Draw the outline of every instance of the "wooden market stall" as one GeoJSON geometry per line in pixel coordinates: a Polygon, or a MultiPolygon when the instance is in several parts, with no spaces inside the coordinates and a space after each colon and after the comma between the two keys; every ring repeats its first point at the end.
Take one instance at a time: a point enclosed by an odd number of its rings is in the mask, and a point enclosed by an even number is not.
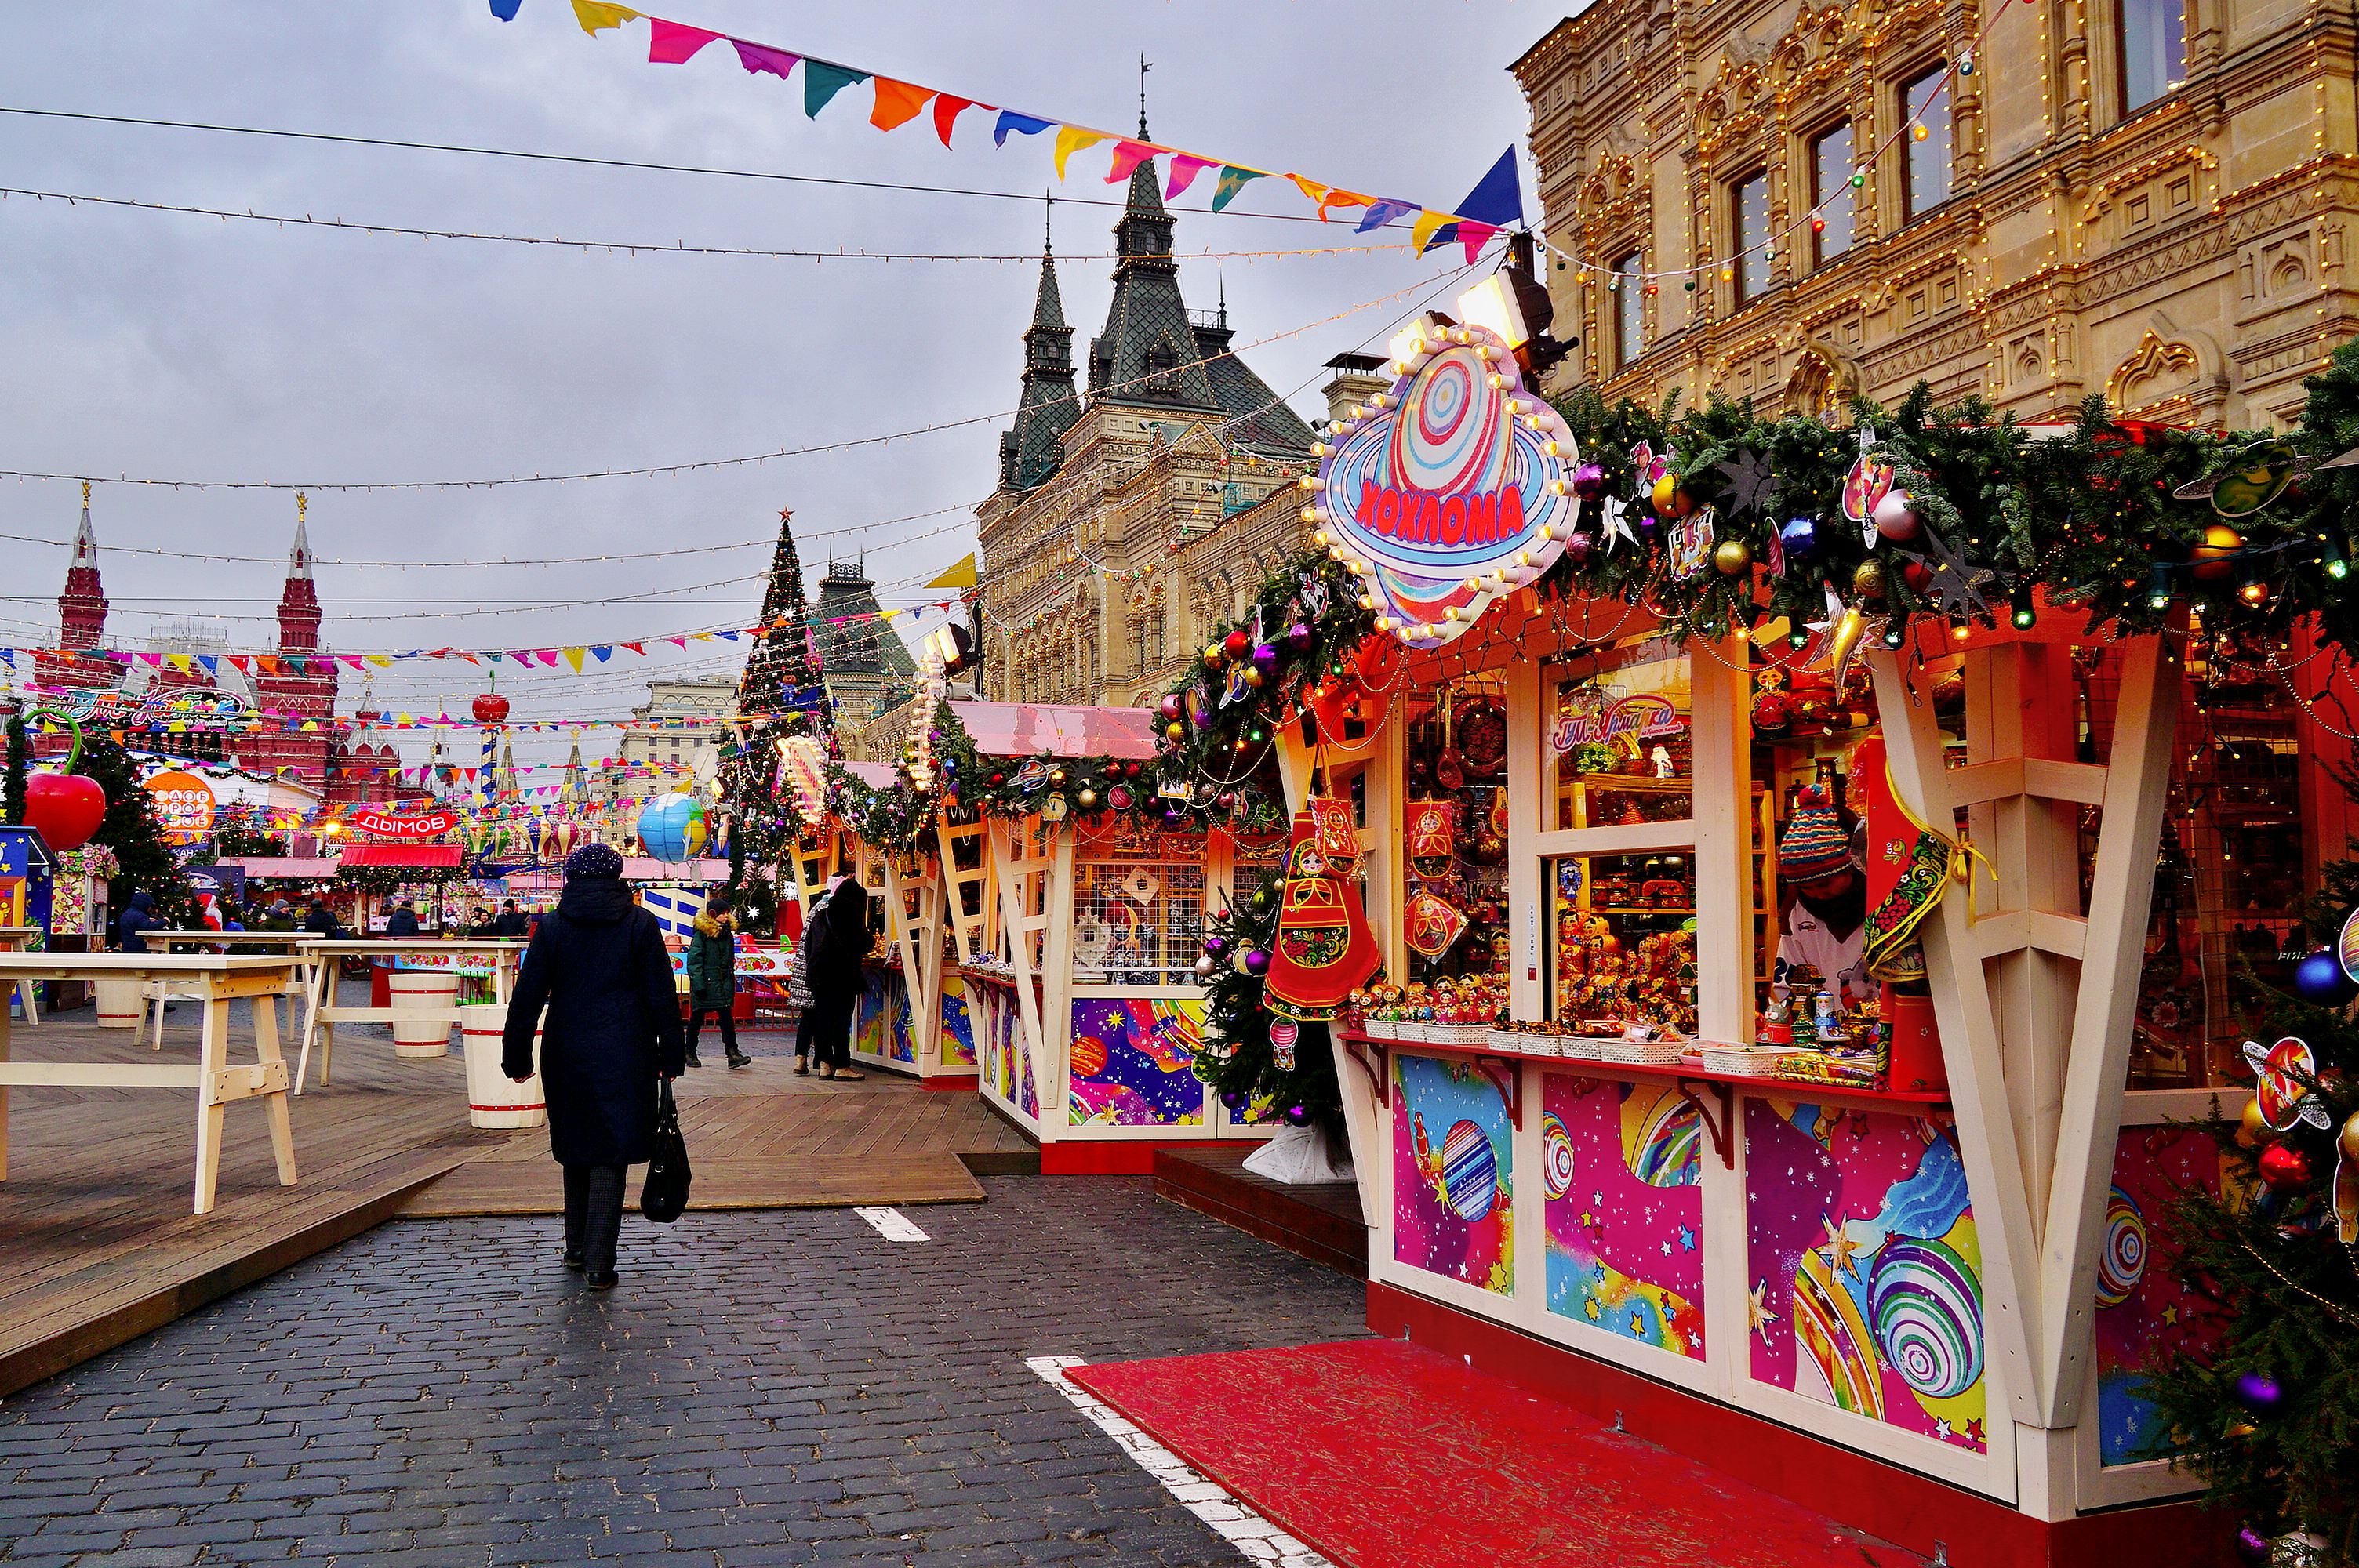
{"type": "Polygon", "coordinates": [[[1380,987],[1334,1044],[1370,1239],[1369,1325],[1544,1379],[1598,1416],[1916,1551],[1978,1562],[2123,1562],[2190,1525],[2123,1505],[2184,1497],[2199,1483],[2143,1454],[2153,1417],[2136,1390],[2140,1357],[2190,1325],[2176,1281],[2145,1267],[2147,1232],[2174,1182],[2217,1180],[2217,1154],[2171,1121],[2241,1107],[2249,1081],[2224,1075],[2238,1033],[2202,933],[2246,906],[2222,894],[2153,896],[2220,791],[2189,788],[2192,761],[2173,747],[2188,683],[2183,636],[2073,638],[2060,612],[2038,632],[1928,630],[1898,650],[1877,643],[1808,702],[1763,699],[1815,678],[1777,621],[1757,640],[1673,642],[1642,609],[1506,596],[1455,643],[1410,654],[1390,719],[1354,748],[1313,748],[1308,723],[1283,737],[1290,795],[1349,800],[1362,832],[1369,917],[1399,997],[1380,987]],[[1864,918],[1907,870],[1923,824],[1970,848],[1971,881],[1940,897],[1919,925],[1925,980],[1896,989],[1857,966],[1864,918]],[[1481,983],[1504,995],[1512,1028],[1469,1026],[1449,1002],[1481,983]]]}
{"type": "MultiPolygon", "coordinates": [[[[1265,1140],[1271,1131],[1223,1103],[1193,1072],[1205,1011],[1197,971],[1207,900],[1223,902],[1279,854],[1277,844],[1243,849],[1228,832],[1168,828],[1158,814],[1120,805],[1092,818],[1058,813],[1063,798],[1049,793],[1044,810],[968,820],[946,811],[940,825],[940,882],[984,1098],[1041,1142],[1044,1173],[1147,1173],[1157,1147],[1265,1140]]],[[[1102,758],[1148,764],[1158,754],[1147,710],[961,701],[950,705],[984,759],[1010,772],[1037,766],[1045,779],[1058,759],[1102,758]]]]}

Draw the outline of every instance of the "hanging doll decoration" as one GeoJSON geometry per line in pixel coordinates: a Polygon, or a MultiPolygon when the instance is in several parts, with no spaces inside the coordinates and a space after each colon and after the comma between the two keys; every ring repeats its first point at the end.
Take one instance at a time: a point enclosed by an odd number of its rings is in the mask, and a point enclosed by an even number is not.
{"type": "Polygon", "coordinates": [[[1358,890],[1350,878],[1353,861],[1324,853],[1312,824],[1312,813],[1307,810],[1294,814],[1288,866],[1264,999],[1273,1014],[1300,1022],[1330,1021],[1341,1011],[1352,991],[1363,985],[1380,965],[1379,954],[1366,922],[1358,890]]]}

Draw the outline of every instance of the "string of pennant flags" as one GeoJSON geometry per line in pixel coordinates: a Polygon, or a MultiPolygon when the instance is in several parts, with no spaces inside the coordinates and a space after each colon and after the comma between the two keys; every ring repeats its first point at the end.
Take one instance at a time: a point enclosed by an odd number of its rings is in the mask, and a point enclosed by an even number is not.
{"type": "MultiPolygon", "coordinates": [[[[645,13],[612,0],[571,0],[575,19],[591,37],[642,20],[648,24],[648,63],[686,65],[712,44],[726,43],[745,72],[789,82],[799,67],[804,113],[813,120],[845,90],[865,83],[872,89],[870,124],[887,133],[912,123],[930,109],[930,124],[942,146],[951,147],[957,123],[970,109],[991,120],[993,146],[1004,148],[1010,135],[1033,136],[1050,133],[1055,173],[1063,182],[1072,155],[1112,143],[1106,184],[1121,184],[1149,160],[1167,157],[1166,200],[1177,200],[1203,174],[1214,175],[1211,209],[1220,212],[1254,180],[1275,179],[1289,184],[1312,204],[1321,222],[1339,211],[1358,211],[1354,232],[1364,233],[1408,222],[1411,247],[1420,254],[1453,241],[1462,243],[1471,263],[1490,240],[1523,218],[1512,148],[1456,210],[1437,209],[1407,200],[1360,193],[1291,172],[1276,171],[1147,139],[1143,120],[1138,136],[983,102],[809,54],[645,13]]],[[[522,0],[489,0],[492,13],[505,22],[518,14],[522,0]]]]}

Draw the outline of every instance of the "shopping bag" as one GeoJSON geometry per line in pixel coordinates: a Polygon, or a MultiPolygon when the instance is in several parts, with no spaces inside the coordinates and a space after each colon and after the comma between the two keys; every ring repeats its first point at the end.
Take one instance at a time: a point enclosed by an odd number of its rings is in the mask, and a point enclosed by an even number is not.
{"type": "Polygon", "coordinates": [[[671,1223],[685,1210],[690,1194],[691,1173],[669,1080],[659,1080],[658,1112],[652,1152],[642,1187],[640,1205],[645,1218],[659,1223],[671,1223]]]}

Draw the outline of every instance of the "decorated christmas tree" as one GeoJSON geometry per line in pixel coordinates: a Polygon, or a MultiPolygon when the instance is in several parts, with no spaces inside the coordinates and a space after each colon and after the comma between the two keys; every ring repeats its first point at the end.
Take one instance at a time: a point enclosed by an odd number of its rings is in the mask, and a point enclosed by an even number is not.
{"type": "Polygon", "coordinates": [[[1272,1038],[1272,1026],[1287,1024],[1270,1011],[1266,995],[1282,897],[1284,872],[1273,870],[1257,888],[1245,890],[1234,906],[1208,914],[1203,954],[1196,968],[1205,982],[1205,1027],[1196,1073],[1225,1101],[1234,1119],[1250,1117],[1318,1128],[1327,1134],[1332,1148],[1343,1147],[1343,1107],[1326,1024],[1302,1023],[1291,1044],[1282,1049],[1272,1038]]]}
{"type": "Polygon", "coordinates": [[[77,771],[99,783],[106,800],[105,815],[92,842],[112,849],[121,869],[110,881],[109,908],[120,911],[136,890],[150,892],[158,914],[171,925],[195,918],[195,902],[175,857],[156,820],[150,794],[141,787],[132,760],[121,745],[104,735],[85,733],[77,771]]]}
{"type": "Polygon", "coordinates": [[[721,773],[722,795],[732,817],[729,838],[731,873],[724,891],[748,930],[775,930],[778,892],[776,877],[802,828],[790,806],[774,794],[778,740],[807,730],[797,699],[817,683],[819,674],[809,633],[802,569],[788,509],[781,509],[779,532],[763,600],[760,629],[739,685],[735,741],[726,750],[721,773]]]}

